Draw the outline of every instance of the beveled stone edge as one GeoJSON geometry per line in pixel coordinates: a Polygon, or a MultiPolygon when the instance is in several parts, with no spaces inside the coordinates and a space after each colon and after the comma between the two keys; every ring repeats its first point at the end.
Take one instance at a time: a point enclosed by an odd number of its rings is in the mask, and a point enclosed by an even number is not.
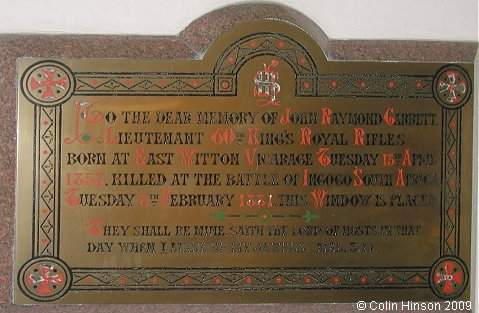
{"type": "MultiPolygon", "coordinates": [[[[138,55],[124,55],[127,57],[177,59],[202,59],[206,50],[219,36],[239,23],[257,20],[281,20],[297,26],[310,35],[320,46],[329,61],[375,61],[414,62],[473,63],[479,47],[479,41],[453,41],[419,40],[344,40],[330,38],[315,22],[297,10],[282,4],[270,3],[242,3],[225,6],[197,18],[176,36],[127,35],[35,34],[0,34],[0,43],[15,46],[15,42],[26,38],[30,40],[49,41],[69,40],[78,41],[89,41],[101,45],[103,41],[124,41],[131,40],[141,43],[146,44],[150,41],[163,44],[175,43],[178,49],[170,54],[158,56],[157,54],[139,51],[138,55]],[[172,57],[176,53],[182,57],[172,57]]],[[[91,57],[99,57],[94,52],[91,57]]]]}

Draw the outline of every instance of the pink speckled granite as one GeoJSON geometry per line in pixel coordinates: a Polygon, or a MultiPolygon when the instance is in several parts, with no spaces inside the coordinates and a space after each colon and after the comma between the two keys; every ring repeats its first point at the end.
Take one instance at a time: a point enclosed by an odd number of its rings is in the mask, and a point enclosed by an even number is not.
{"type": "Polygon", "coordinates": [[[313,36],[330,59],[347,60],[385,60],[404,61],[473,62],[477,48],[477,43],[396,41],[345,41],[329,40],[325,33],[313,22],[297,11],[281,6],[270,4],[243,4],[228,7],[212,12],[195,21],[176,37],[135,36],[131,37],[124,36],[28,35],[0,35],[0,102],[2,106],[0,117],[3,130],[1,134],[0,207],[2,224],[0,233],[0,312],[145,312],[153,311],[170,312],[247,312],[358,312],[354,304],[325,304],[217,305],[52,305],[34,305],[24,306],[12,304],[14,234],[16,146],[16,59],[20,57],[77,58],[150,58],[173,59],[196,59],[201,57],[208,46],[223,32],[233,27],[236,23],[258,19],[280,19],[298,25],[313,36]]]}

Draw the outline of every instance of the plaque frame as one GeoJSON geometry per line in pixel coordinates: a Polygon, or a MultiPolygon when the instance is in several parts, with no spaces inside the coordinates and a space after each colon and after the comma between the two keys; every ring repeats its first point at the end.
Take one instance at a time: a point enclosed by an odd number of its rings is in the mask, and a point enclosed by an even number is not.
{"type": "Polygon", "coordinates": [[[460,179],[460,158],[454,157],[461,152],[461,107],[469,100],[471,80],[467,72],[458,65],[446,65],[438,70],[436,75],[320,74],[314,61],[305,48],[291,38],[282,34],[264,32],[249,35],[233,43],[220,56],[212,73],[74,72],[61,62],[50,60],[36,62],[23,73],[21,81],[21,92],[35,107],[35,128],[33,153],[35,162],[34,201],[32,259],[27,261],[18,273],[18,283],[23,293],[36,301],[54,301],[69,291],[134,290],[292,290],[382,288],[430,288],[441,299],[454,299],[462,293],[467,285],[469,273],[467,267],[459,257],[460,207],[460,185],[455,183],[460,179]],[[441,225],[440,258],[429,267],[365,268],[328,268],[316,267],[294,268],[78,268],[70,268],[60,258],[59,232],[61,228],[59,197],[61,192],[58,178],[62,140],[61,133],[62,106],[72,95],[87,96],[235,96],[237,92],[237,74],[243,63],[259,55],[270,55],[285,61],[293,68],[296,75],[296,96],[302,97],[417,98],[434,98],[442,108],[442,158],[441,225]],[[66,287],[45,297],[29,292],[26,282],[29,270],[40,263],[62,268],[67,280],[66,287]],[[33,74],[46,67],[67,73],[69,89],[58,95],[54,101],[35,99],[32,88],[27,85],[33,74]],[[452,103],[447,97],[436,92],[439,78],[450,72],[457,73],[466,82],[467,90],[460,102],[452,103]],[[434,273],[445,264],[451,264],[463,274],[464,280],[453,293],[445,293],[435,286],[434,273]],[[249,51],[239,52],[246,45],[256,43],[249,51]],[[341,81],[343,88],[331,86],[331,82],[341,81]]]}

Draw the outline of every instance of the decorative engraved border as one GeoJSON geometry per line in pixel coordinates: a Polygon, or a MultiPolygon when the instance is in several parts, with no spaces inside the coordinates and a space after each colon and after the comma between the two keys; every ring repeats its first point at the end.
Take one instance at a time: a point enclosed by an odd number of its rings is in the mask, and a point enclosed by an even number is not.
{"type": "MultiPolygon", "coordinates": [[[[185,268],[71,268],[72,281],[67,290],[41,301],[55,301],[71,290],[263,290],[397,288],[430,288],[438,297],[446,299],[460,296],[468,283],[464,279],[454,293],[445,294],[434,279],[438,267],[445,262],[453,264],[468,277],[468,269],[459,258],[460,174],[461,132],[462,111],[461,107],[445,106],[436,98],[442,106],[442,138],[441,182],[449,182],[441,186],[441,221],[440,258],[430,267],[368,268],[185,268]]],[[[234,96],[237,92],[237,72],[248,60],[261,55],[273,55],[281,58],[290,64],[296,73],[296,96],[331,97],[434,98],[433,76],[396,75],[336,74],[319,74],[314,61],[300,44],[283,35],[274,33],[260,33],[242,38],[233,44],[220,56],[213,73],[93,73],[83,72],[73,73],[74,95],[117,96],[141,95],[156,96],[234,96]]],[[[59,216],[61,136],[61,106],[43,107],[35,103],[34,179],[32,257],[24,266],[43,259],[48,264],[64,264],[59,257],[59,216]]]]}
{"type": "Polygon", "coordinates": [[[459,255],[459,241],[460,225],[459,221],[460,213],[460,188],[461,184],[460,179],[461,131],[462,110],[451,110],[443,109],[442,118],[443,135],[442,148],[442,176],[441,180],[442,184],[441,201],[441,256],[450,255],[459,255]]]}
{"type": "Polygon", "coordinates": [[[390,75],[368,74],[320,74],[318,69],[313,59],[303,46],[291,38],[282,34],[265,32],[252,34],[239,39],[221,54],[212,73],[128,72],[78,72],[74,73],[76,85],[74,95],[92,96],[214,96],[237,95],[237,74],[245,63],[258,56],[270,55],[280,58],[289,64],[295,73],[296,77],[296,96],[330,97],[413,98],[433,98],[432,90],[433,76],[421,75],[390,75]]]}
{"type": "Polygon", "coordinates": [[[139,96],[166,95],[191,96],[195,95],[202,96],[210,96],[214,95],[214,75],[210,73],[130,73],[103,73],[79,72],[74,75],[77,87],[74,94],[85,96],[109,96],[113,95],[124,96],[139,96]]]}
{"type": "Polygon", "coordinates": [[[61,135],[61,122],[62,110],[58,107],[47,107],[47,108],[35,106],[34,139],[34,175],[33,198],[33,234],[32,257],[47,256],[59,256],[59,225],[60,203],[59,199],[60,195],[60,181],[59,177],[61,160],[61,145],[60,141],[61,135]]]}
{"type": "Polygon", "coordinates": [[[316,267],[292,268],[261,267],[261,268],[126,268],[73,268],[73,285],[72,290],[284,290],[307,289],[350,289],[373,288],[429,288],[429,267],[393,268],[320,268],[316,267]]]}
{"type": "MultiPolygon", "coordinates": [[[[73,95],[89,96],[213,96],[237,95],[237,75],[193,73],[188,75],[179,73],[156,73],[147,75],[130,73],[126,74],[108,73],[92,73],[83,72],[75,74],[77,88],[73,95]],[[221,85],[226,81],[229,85],[221,85]]],[[[382,75],[310,74],[312,75],[297,75],[296,97],[309,97],[352,98],[356,97],[373,98],[432,98],[431,88],[433,76],[382,75]]]]}

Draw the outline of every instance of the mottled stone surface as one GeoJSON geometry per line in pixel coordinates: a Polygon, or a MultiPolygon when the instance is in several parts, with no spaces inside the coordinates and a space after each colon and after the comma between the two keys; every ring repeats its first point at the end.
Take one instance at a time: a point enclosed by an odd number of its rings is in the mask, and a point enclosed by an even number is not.
{"type": "Polygon", "coordinates": [[[201,57],[208,46],[223,32],[233,27],[236,23],[259,19],[280,19],[296,24],[312,35],[330,59],[347,60],[375,60],[436,62],[473,62],[477,48],[477,43],[396,41],[345,41],[329,40],[320,28],[302,14],[289,8],[270,4],[244,4],[224,8],[210,13],[195,21],[177,36],[172,37],[138,36],[44,35],[0,35],[0,114],[2,129],[1,135],[0,170],[0,207],[2,224],[0,230],[0,311],[5,312],[146,312],[152,311],[171,312],[208,312],[212,311],[231,312],[255,311],[260,312],[357,312],[355,304],[282,304],[260,305],[95,305],[38,305],[20,306],[12,304],[13,276],[14,225],[15,215],[16,122],[16,60],[20,57],[63,58],[151,58],[174,59],[197,59],[201,57]]]}
{"type": "Polygon", "coordinates": [[[473,62],[477,51],[477,42],[449,42],[427,41],[393,41],[385,40],[381,41],[361,40],[329,40],[327,56],[331,60],[360,60],[392,61],[436,62],[473,62]]]}

